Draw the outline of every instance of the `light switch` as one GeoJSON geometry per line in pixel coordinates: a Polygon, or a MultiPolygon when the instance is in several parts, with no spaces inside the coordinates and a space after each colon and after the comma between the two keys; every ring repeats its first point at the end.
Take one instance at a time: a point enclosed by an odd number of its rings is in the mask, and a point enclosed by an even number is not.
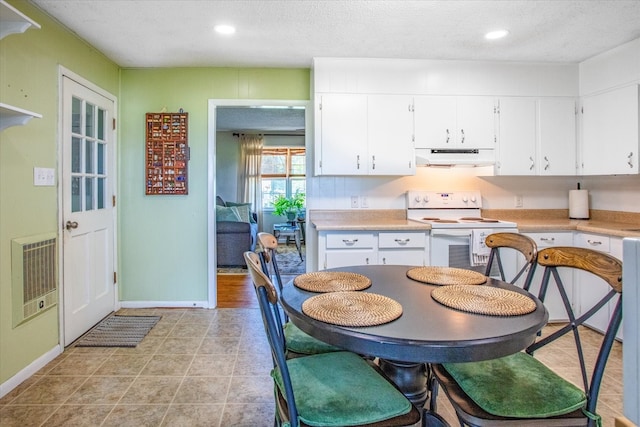
{"type": "Polygon", "coordinates": [[[46,168],[34,167],[34,186],[55,186],[55,169],[51,168],[46,168]]]}

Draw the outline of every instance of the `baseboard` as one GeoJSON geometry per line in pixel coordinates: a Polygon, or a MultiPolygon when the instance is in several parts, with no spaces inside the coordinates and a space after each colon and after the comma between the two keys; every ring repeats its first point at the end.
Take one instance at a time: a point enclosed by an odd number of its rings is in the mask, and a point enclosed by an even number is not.
{"type": "Polygon", "coordinates": [[[0,399],[6,395],[27,379],[36,373],[63,352],[61,345],[56,345],[56,346],[35,360],[12,377],[0,385],[0,399]]]}
{"type": "Polygon", "coordinates": [[[121,308],[209,308],[208,301],[120,301],[121,308]]]}

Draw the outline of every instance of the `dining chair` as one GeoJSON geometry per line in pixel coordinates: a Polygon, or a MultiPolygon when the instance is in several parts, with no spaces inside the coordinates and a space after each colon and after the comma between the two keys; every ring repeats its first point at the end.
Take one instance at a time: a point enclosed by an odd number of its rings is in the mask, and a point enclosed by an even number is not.
{"type": "Polygon", "coordinates": [[[522,234],[510,232],[499,232],[488,235],[485,240],[485,245],[491,249],[486,268],[485,275],[489,276],[495,264],[499,270],[501,279],[514,285],[526,271],[528,271],[523,284],[524,290],[529,290],[534,276],[537,264],[537,245],[535,241],[529,237],[522,234]],[[510,281],[506,278],[501,257],[501,250],[508,249],[516,250],[524,256],[526,262],[510,281]]]}
{"type": "Polygon", "coordinates": [[[420,412],[377,368],[354,353],[343,351],[325,353],[290,359],[286,357],[285,339],[276,288],[261,268],[258,254],[246,251],[244,255],[257,295],[265,330],[273,356],[274,368],[271,373],[275,385],[274,390],[276,408],[275,426],[390,426],[412,426],[420,420],[420,412]]]}
{"type": "Polygon", "coordinates": [[[539,339],[524,351],[498,359],[478,362],[432,365],[432,373],[436,381],[431,383],[432,392],[430,410],[435,411],[438,384],[445,392],[451,402],[462,425],[477,426],[593,426],[600,425],[601,420],[596,411],[599,391],[607,361],[622,318],[622,263],[617,258],[595,250],[575,247],[550,247],[538,252],[537,261],[544,268],[542,287],[546,289],[552,278],[559,291],[569,318],[569,323],[547,336],[539,339]],[[569,333],[573,335],[575,347],[571,352],[578,360],[573,366],[579,369],[581,388],[566,380],[548,368],[540,361],[533,357],[534,352],[569,333]],[[574,276],[585,278],[574,284],[580,292],[597,292],[593,287],[604,281],[609,291],[590,307],[586,307],[579,313],[574,313],[558,269],[573,269],[589,273],[574,276]],[[588,370],[581,342],[580,331],[584,323],[601,310],[609,311],[609,321],[592,368],[588,370]],[[617,295],[621,297],[614,303],[608,304],[617,295]]]}
{"type": "MultiPolygon", "coordinates": [[[[302,356],[336,351],[340,351],[341,349],[326,343],[307,334],[300,329],[288,320],[286,313],[282,310],[283,330],[285,338],[287,356],[290,358],[302,356]]],[[[277,238],[271,234],[266,232],[258,233],[258,243],[262,250],[259,254],[259,262],[257,265],[268,278],[275,276],[278,294],[282,292],[283,282],[278,267],[276,257],[276,252],[278,244],[277,238]],[[273,270],[273,276],[271,275],[270,270],[273,270]]]]}

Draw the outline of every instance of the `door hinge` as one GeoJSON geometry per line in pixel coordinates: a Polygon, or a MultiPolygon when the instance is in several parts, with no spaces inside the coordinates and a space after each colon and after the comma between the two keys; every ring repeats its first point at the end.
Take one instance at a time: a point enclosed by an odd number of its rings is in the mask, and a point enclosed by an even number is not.
{"type": "Polygon", "coordinates": [[[117,282],[117,274],[114,270],[113,275],[113,283],[116,284],[117,282]]]}
{"type": "Polygon", "coordinates": [[[115,207],[116,205],[116,197],[114,194],[112,197],[112,207],[115,207]]]}
{"type": "Polygon", "coordinates": [[[112,125],[112,129],[115,130],[116,128],[116,120],[117,119],[113,118],[112,125]]]}

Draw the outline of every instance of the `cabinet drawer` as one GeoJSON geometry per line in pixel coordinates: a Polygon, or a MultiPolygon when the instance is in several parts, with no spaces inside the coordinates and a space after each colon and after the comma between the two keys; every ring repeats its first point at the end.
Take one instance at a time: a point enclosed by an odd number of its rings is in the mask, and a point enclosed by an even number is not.
{"type": "Polygon", "coordinates": [[[331,233],[326,235],[326,249],[364,248],[372,248],[376,247],[376,241],[373,233],[352,233],[331,233]]]}
{"type": "Polygon", "coordinates": [[[371,250],[345,250],[343,251],[338,250],[334,251],[326,251],[325,266],[326,269],[358,265],[375,265],[377,262],[377,256],[375,251],[371,250]]]}
{"type": "Polygon", "coordinates": [[[590,234],[580,233],[576,235],[576,241],[575,245],[579,247],[584,248],[594,249],[599,251],[608,253],[610,250],[610,237],[596,234],[590,234]]]}
{"type": "Polygon", "coordinates": [[[552,232],[550,233],[523,233],[532,238],[536,243],[539,249],[556,246],[573,246],[573,233],[560,233],[552,232]]]}
{"type": "Polygon", "coordinates": [[[425,233],[415,232],[381,232],[379,235],[379,248],[424,248],[426,240],[425,233]]]}

